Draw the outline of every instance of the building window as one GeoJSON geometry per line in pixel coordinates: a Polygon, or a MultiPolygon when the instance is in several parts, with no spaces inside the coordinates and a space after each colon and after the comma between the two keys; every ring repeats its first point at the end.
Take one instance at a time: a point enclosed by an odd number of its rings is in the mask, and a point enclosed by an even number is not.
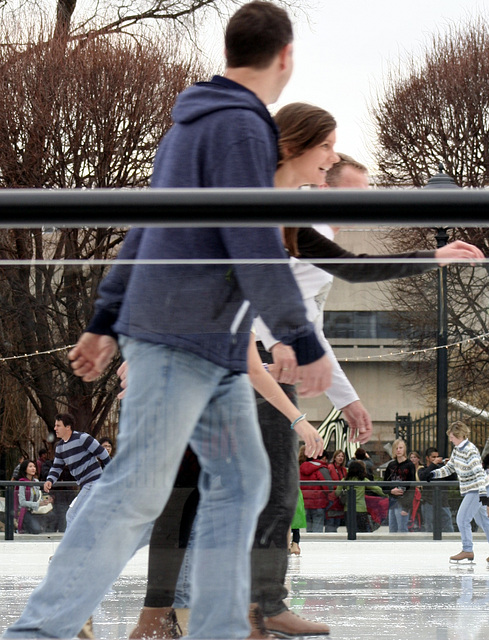
{"type": "Polygon", "coordinates": [[[328,339],[335,339],[339,338],[348,339],[395,339],[400,337],[399,332],[395,329],[392,314],[385,311],[326,311],[324,314],[324,330],[325,334],[328,339]]]}

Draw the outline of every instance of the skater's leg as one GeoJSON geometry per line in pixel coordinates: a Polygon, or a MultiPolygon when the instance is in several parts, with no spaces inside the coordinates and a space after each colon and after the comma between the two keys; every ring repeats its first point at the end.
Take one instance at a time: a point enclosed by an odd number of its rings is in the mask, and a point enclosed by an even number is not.
{"type": "Polygon", "coordinates": [[[188,440],[201,414],[222,378],[224,370],[192,354],[158,345],[125,339],[124,356],[129,362],[129,383],[122,409],[117,454],[93,488],[90,497],[83,505],[72,527],[65,534],[49,566],[46,578],[31,596],[21,617],[5,634],[5,638],[70,638],[77,634],[135,551],[168,499],[188,440]],[[191,391],[192,403],[187,399],[191,391]]]}
{"type": "Polygon", "coordinates": [[[258,516],[268,499],[269,487],[269,467],[258,426],[255,403],[247,375],[230,375],[222,380],[211,401],[203,413],[190,442],[199,459],[201,470],[199,482],[200,500],[197,521],[191,576],[191,612],[188,634],[189,638],[245,638],[249,633],[248,615],[250,592],[250,552],[258,516]]]}
{"type": "Polygon", "coordinates": [[[462,550],[468,552],[473,552],[473,544],[471,522],[479,508],[479,495],[477,491],[472,491],[465,494],[459,508],[457,515],[457,525],[461,535],[462,541],[462,550]]]}

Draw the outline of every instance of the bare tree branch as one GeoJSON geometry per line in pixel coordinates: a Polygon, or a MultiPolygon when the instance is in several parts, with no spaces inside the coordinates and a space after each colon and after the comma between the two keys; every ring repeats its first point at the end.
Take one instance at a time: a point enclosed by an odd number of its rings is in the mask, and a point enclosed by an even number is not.
{"type": "MultiPolygon", "coordinates": [[[[171,125],[171,110],[176,96],[187,86],[203,76],[204,72],[196,59],[181,58],[175,45],[158,41],[136,41],[127,37],[102,37],[85,41],[83,45],[41,38],[29,46],[0,48],[0,74],[3,90],[0,94],[0,188],[38,187],[47,188],[143,187],[148,185],[158,142],[171,125]]],[[[115,229],[66,229],[49,231],[17,229],[0,231],[0,257],[14,260],[59,259],[62,265],[16,266],[0,265],[0,330],[1,356],[8,357],[47,351],[74,343],[87,325],[92,313],[98,285],[107,269],[97,266],[74,266],[63,263],[63,258],[108,259],[113,257],[124,235],[124,231],[115,229]]],[[[57,410],[66,409],[74,414],[80,427],[93,433],[100,429],[114,403],[118,382],[114,375],[116,363],[95,383],[86,384],[71,373],[65,351],[6,361],[2,366],[2,377],[8,375],[17,381],[8,388],[21,389],[25,404],[27,400],[47,426],[52,427],[57,410]]],[[[20,397],[8,396],[16,404],[20,397]]]]}

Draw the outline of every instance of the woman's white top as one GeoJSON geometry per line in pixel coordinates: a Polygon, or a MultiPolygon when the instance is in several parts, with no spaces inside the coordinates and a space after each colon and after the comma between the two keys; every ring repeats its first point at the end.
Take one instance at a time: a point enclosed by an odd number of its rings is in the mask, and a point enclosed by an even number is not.
{"type": "MultiPolygon", "coordinates": [[[[311,264],[303,262],[295,258],[291,258],[290,265],[300,290],[306,310],[308,320],[314,324],[316,334],[333,366],[332,377],[332,383],[325,393],[336,408],[341,409],[360,398],[341,368],[331,347],[324,334],[323,327],[324,323],[323,314],[326,300],[332,286],[333,276],[327,272],[311,264]]],[[[261,318],[257,317],[254,323],[257,339],[261,341],[268,351],[278,342],[272,335],[261,318]]],[[[334,234],[330,226],[325,224],[313,225],[317,231],[329,239],[334,240],[334,234]]]]}

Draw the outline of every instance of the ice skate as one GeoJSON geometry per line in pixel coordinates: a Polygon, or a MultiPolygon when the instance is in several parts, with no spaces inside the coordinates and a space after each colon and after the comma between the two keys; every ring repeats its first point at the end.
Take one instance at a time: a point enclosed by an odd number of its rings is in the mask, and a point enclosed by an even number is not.
{"type": "Polygon", "coordinates": [[[91,616],[84,625],[80,632],[79,632],[77,637],[83,640],[93,640],[95,637],[93,631],[93,620],[91,616]]]}
{"type": "Polygon", "coordinates": [[[157,608],[149,607],[142,607],[137,625],[129,635],[129,640],[137,640],[160,639],[164,638],[169,639],[176,639],[183,635],[177,620],[175,610],[171,607],[161,607],[157,608]]]}
{"type": "Polygon", "coordinates": [[[474,552],[462,551],[455,555],[450,557],[450,564],[467,565],[471,565],[475,564],[474,559],[474,552]]]}

